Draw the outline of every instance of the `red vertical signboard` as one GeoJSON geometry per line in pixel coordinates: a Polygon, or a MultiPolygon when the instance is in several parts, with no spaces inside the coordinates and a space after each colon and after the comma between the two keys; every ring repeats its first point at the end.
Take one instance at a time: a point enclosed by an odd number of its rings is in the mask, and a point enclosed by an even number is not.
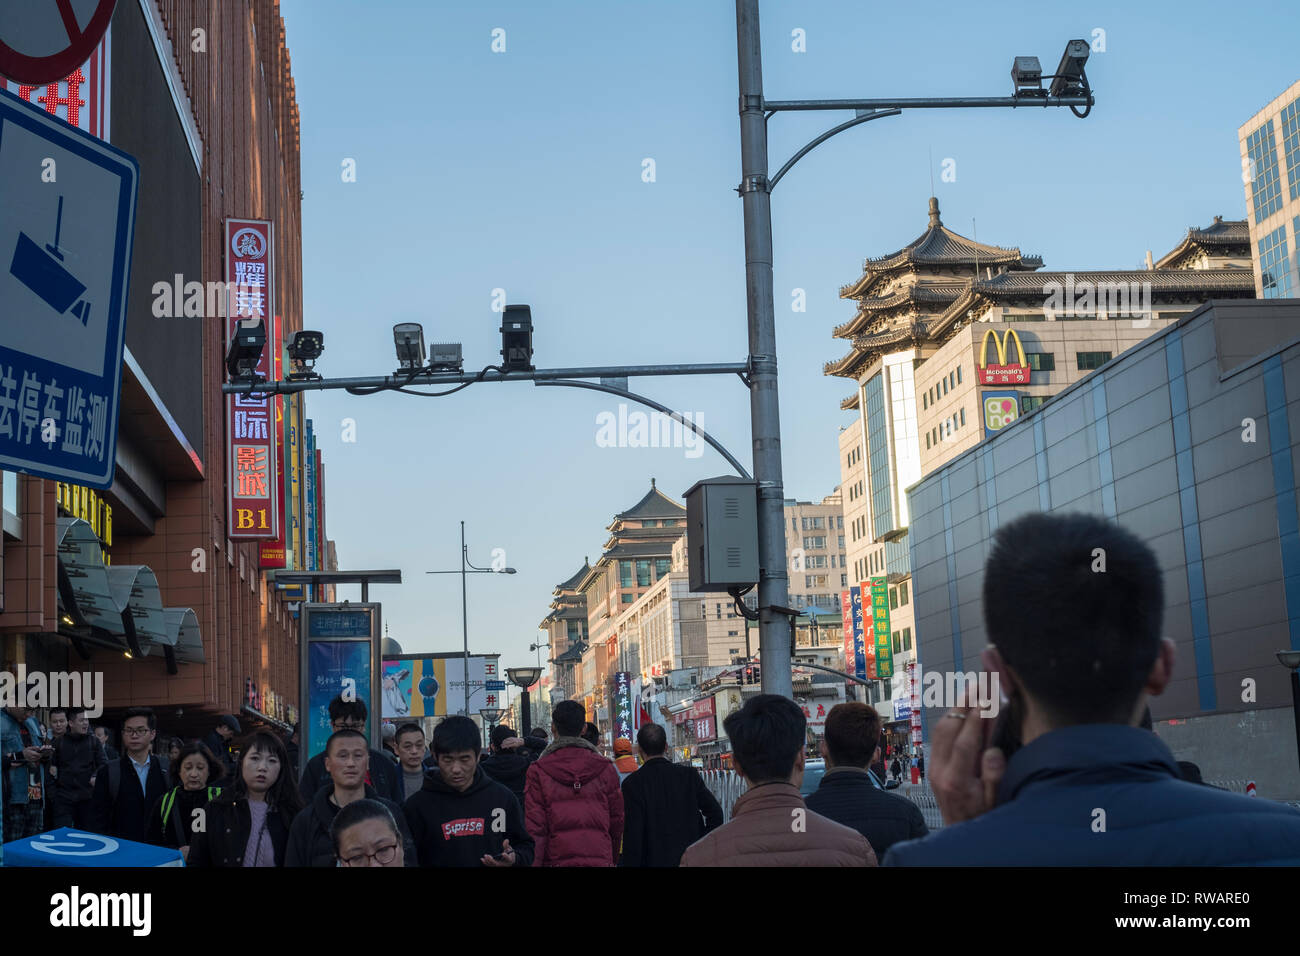
{"type": "MultiPolygon", "coordinates": [[[[229,395],[227,429],[227,486],[228,536],[233,540],[278,538],[282,527],[278,497],[277,444],[273,428],[275,407],[266,393],[229,395]]],[[[227,288],[227,346],[238,323],[261,319],[267,332],[268,348],[264,348],[255,373],[269,380],[272,368],[272,318],[274,314],[274,272],[272,224],[268,221],[226,219],[224,252],[227,288]]]]}
{"type": "MultiPolygon", "coordinates": [[[[278,538],[261,542],[259,565],[261,569],[284,569],[286,565],[286,537],[287,517],[277,522],[278,538]]],[[[272,399],[273,417],[272,435],[275,446],[276,478],[284,475],[285,421],[284,396],[277,395],[272,399]]],[[[271,353],[273,365],[273,380],[279,380],[282,376],[283,320],[278,314],[273,317],[273,332],[268,335],[268,348],[271,353]]],[[[288,509],[283,507],[285,488],[282,480],[278,480],[272,492],[276,495],[275,504],[281,515],[288,515],[288,509]]]]}
{"type": "Polygon", "coordinates": [[[328,557],[328,548],[325,538],[325,524],[324,472],[321,451],[318,447],[315,452],[316,472],[316,493],[317,497],[316,520],[316,540],[317,558],[316,567],[325,571],[328,557]]]}

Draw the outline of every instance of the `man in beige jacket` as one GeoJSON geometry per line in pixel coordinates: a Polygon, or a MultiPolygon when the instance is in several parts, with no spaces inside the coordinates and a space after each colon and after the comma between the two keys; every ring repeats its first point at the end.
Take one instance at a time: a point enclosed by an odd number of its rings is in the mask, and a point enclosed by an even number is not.
{"type": "Polygon", "coordinates": [[[868,841],[858,832],[808,810],[799,791],[803,779],[806,719],[795,702],[777,695],[758,695],[727,717],[723,724],[731,743],[736,770],[746,779],[749,789],[734,803],[731,821],[689,846],[681,858],[681,866],[876,866],[878,861],[868,841]]]}

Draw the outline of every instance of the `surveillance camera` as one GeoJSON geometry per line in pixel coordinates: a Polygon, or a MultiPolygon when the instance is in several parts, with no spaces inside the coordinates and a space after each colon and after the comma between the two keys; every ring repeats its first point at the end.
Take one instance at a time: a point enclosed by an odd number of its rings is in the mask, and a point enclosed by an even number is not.
{"type": "Polygon", "coordinates": [[[1075,39],[1068,42],[1049,89],[1049,95],[1056,97],[1079,94],[1085,89],[1086,81],[1084,69],[1090,54],[1090,47],[1087,41],[1080,39],[1075,39]]]}

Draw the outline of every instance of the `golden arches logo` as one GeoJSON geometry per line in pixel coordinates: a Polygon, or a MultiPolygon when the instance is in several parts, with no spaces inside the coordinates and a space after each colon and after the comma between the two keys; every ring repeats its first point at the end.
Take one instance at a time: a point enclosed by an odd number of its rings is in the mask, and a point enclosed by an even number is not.
{"type": "Polygon", "coordinates": [[[1021,339],[1015,329],[1007,328],[999,341],[998,333],[995,328],[990,328],[985,331],[982,341],[978,365],[980,384],[1029,384],[1030,370],[1021,339]],[[990,336],[995,346],[998,364],[990,366],[987,361],[987,352],[990,336]],[[1018,364],[1008,364],[1008,344],[1014,339],[1018,364]]]}

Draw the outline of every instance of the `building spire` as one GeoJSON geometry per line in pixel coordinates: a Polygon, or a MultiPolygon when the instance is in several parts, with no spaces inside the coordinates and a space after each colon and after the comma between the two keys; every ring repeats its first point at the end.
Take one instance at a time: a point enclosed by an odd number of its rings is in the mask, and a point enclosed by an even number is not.
{"type": "Polygon", "coordinates": [[[656,485],[656,481],[654,477],[653,476],[651,480],[652,486],[652,490],[655,489],[656,485]]]}
{"type": "Polygon", "coordinates": [[[931,196],[929,200],[929,225],[933,227],[942,226],[940,218],[939,207],[937,197],[931,196]]]}

